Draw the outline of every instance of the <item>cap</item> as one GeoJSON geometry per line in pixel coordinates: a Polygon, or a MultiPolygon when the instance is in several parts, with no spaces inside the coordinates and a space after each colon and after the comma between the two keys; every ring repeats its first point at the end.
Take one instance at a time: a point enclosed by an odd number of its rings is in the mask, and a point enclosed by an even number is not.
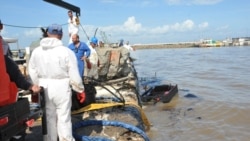
{"type": "Polygon", "coordinates": [[[62,29],[61,25],[55,24],[51,24],[53,25],[48,26],[47,30],[49,30],[47,32],[51,34],[60,35],[62,35],[63,31],[62,33],[62,29]]]}
{"type": "Polygon", "coordinates": [[[96,44],[98,44],[98,39],[96,37],[92,37],[90,42],[96,44]]]}

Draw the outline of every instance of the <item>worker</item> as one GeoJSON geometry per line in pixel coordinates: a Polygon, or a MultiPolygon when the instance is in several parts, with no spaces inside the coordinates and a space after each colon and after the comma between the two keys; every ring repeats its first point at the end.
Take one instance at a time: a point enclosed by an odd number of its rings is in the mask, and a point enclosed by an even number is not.
{"type": "Polygon", "coordinates": [[[124,40],[122,39],[121,38],[118,44],[118,47],[122,47],[124,43],[123,44],[124,40]]]}
{"type": "Polygon", "coordinates": [[[53,24],[47,27],[47,33],[48,37],[43,38],[40,43],[39,47],[35,48],[30,58],[28,70],[31,78],[34,83],[44,87],[46,105],[46,109],[47,123],[48,134],[46,140],[51,141],[57,141],[57,136],[59,137],[59,141],[74,141],[72,133],[71,110],[71,104],[72,106],[71,97],[72,95],[71,88],[78,93],[77,95],[79,102],[83,103],[85,99],[85,95],[84,88],[81,77],[78,72],[77,62],[76,58],[74,54],[69,48],[64,46],[61,40],[63,35],[62,27],[57,24],[53,24]]]}
{"type": "MultiPolygon", "coordinates": [[[[24,90],[29,90],[36,94],[40,92],[40,87],[37,85],[35,85],[28,81],[21,72],[18,66],[10,57],[8,53],[10,51],[9,46],[5,41],[4,43],[1,34],[0,36],[0,40],[2,40],[3,44],[2,43],[3,49],[4,58],[5,60],[6,70],[10,78],[10,81],[14,82],[18,88],[20,88],[24,90]]],[[[3,28],[3,25],[0,19],[0,32],[3,28]]]]}
{"type": "Polygon", "coordinates": [[[84,73],[84,60],[85,60],[90,56],[90,52],[91,52],[88,46],[85,42],[81,42],[79,38],[79,35],[77,34],[73,34],[72,37],[72,43],[68,46],[75,54],[77,59],[79,72],[80,75],[83,79],[84,73]]]}
{"type": "Polygon", "coordinates": [[[127,51],[134,51],[134,48],[130,46],[132,45],[129,44],[129,42],[128,40],[125,44],[125,45],[122,46],[125,47],[127,49],[129,50],[127,51]]]}
{"type": "Polygon", "coordinates": [[[90,67],[85,67],[87,71],[86,75],[90,78],[98,79],[98,55],[96,51],[96,47],[98,46],[98,39],[96,37],[92,37],[89,44],[89,49],[90,47],[91,53],[89,59],[90,67]]]}
{"type": "Polygon", "coordinates": [[[70,39],[69,40],[69,44],[73,43],[72,42],[72,38],[74,34],[78,34],[79,30],[79,23],[80,25],[79,18],[75,16],[74,16],[72,11],[70,11],[72,10],[68,11],[68,15],[69,19],[68,20],[68,31],[70,39]]]}

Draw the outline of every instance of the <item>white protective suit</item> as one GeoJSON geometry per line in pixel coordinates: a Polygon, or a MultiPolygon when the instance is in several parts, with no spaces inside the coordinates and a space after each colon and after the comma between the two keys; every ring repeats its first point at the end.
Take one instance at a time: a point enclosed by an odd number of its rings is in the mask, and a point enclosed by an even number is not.
{"type": "Polygon", "coordinates": [[[86,66],[85,69],[86,71],[84,72],[87,72],[86,76],[96,79],[98,79],[98,55],[95,49],[96,48],[93,48],[89,43],[88,45],[91,51],[91,53],[89,57],[89,60],[91,64],[91,68],[89,70],[86,66]]]}
{"type": "Polygon", "coordinates": [[[74,141],[74,138],[72,136],[71,110],[71,91],[70,84],[74,90],[78,92],[83,92],[84,88],[81,77],[80,77],[77,66],[77,61],[74,53],[67,47],[63,46],[63,44],[60,39],[54,38],[45,38],[40,41],[40,46],[36,48],[33,52],[29,62],[29,74],[33,82],[38,85],[44,87],[45,93],[46,106],[47,118],[47,128],[48,130],[47,141],[57,141],[57,135],[60,141],[74,141]]]}
{"type": "Polygon", "coordinates": [[[127,51],[134,51],[134,50],[129,44],[126,44],[122,46],[125,47],[127,49],[129,50],[127,51]]]}
{"type": "Polygon", "coordinates": [[[74,34],[78,34],[79,30],[79,26],[76,22],[76,18],[74,15],[71,21],[70,17],[68,20],[68,31],[70,35],[71,33],[71,36],[69,40],[69,44],[72,43],[72,35],[74,34]]]}

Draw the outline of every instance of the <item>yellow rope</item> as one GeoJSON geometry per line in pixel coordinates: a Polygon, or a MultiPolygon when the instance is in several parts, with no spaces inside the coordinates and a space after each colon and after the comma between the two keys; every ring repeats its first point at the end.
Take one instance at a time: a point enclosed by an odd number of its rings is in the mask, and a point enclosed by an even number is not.
{"type": "MultiPolygon", "coordinates": [[[[106,108],[118,106],[122,106],[125,104],[123,103],[94,103],[77,110],[71,112],[72,115],[82,113],[88,111],[101,109],[106,108]]],[[[132,106],[138,109],[141,115],[143,122],[146,126],[146,130],[149,130],[150,129],[150,125],[149,121],[146,116],[141,107],[131,102],[126,102],[125,105],[132,106]]]]}

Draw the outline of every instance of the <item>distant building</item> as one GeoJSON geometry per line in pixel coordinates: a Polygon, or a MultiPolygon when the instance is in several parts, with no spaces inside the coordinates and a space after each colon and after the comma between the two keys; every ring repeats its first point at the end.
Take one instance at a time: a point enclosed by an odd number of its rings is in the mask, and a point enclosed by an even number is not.
{"type": "Polygon", "coordinates": [[[219,47],[224,45],[223,42],[214,40],[212,39],[201,39],[200,41],[200,45],[198,46],[203,47],[219,47]]]}
{"type": "Polygon", "coordinates": [[[238,38],[232,38],[233,45],[236,46],[245,46],[250,45],[250,37],[240,37],[238,38]]]}

